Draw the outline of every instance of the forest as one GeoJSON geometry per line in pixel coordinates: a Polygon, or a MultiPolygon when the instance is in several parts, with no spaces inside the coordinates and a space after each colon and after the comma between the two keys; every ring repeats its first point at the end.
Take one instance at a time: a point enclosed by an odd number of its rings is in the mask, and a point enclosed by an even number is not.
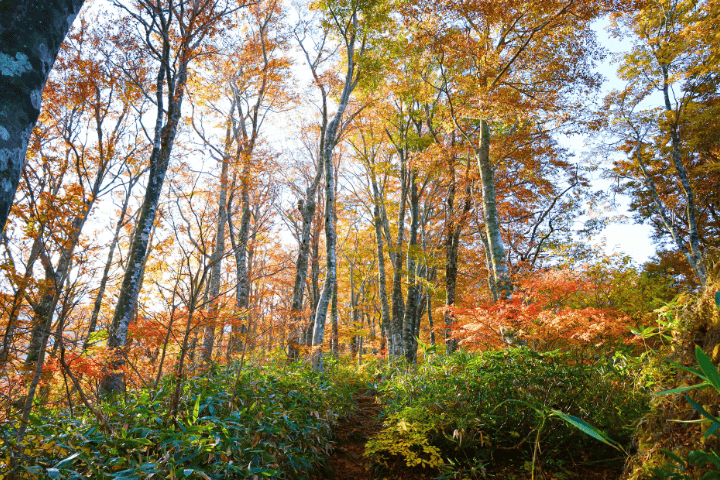
{"type": "Polygon", "coordinates": [[[1,0],[0,10],[0,479],[532,479],[720,479],[720,36],[720,0],[1,0]],[[654,250],[641,262],[602,243],[606,227],[624,222],[648,226],[654,250]]]}

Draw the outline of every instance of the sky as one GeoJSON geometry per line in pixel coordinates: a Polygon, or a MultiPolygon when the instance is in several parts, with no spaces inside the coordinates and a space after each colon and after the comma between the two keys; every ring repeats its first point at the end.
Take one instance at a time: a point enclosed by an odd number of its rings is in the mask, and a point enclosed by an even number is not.
{"type": "MultiPolygon", "coordinates": [[[[628,218],[624,223],[613,223],[607,226],[604,231],[592,240],[597,244],[605,243],[605,253],[623,253],[631,256],[636,263],[642,264],[655,254],[656,249],[651,240],[652,229],[649,225],[637,224],[632,219],[632,212],[628,210],[629,198],[623,195],[619,195],[615,197],[617,209],[609,214],[614,215],[620,215],[628,218]]],[[[606,20],[600,20],[594,27],[598,35],[598,40],[608,51],[607,57],[598,67],[598,71],[607,77],[602,89],[601,97],[612,90],[624,88],[624,83],[615,74],[623,53],[629,51],[632,45],[630,40],[619,40],[611,38],[604,28],[610,23],[606,20]]],[[[589,138],[577,135],[573,137],[561,139],[560,143],[575,153],[577,158],[582,158],[583,153],[589,150],[589,138]]],[[[611,183],[608,179],[596,178],[592,180],[594,187],[601,190],[609,190],[611,183]]]]}

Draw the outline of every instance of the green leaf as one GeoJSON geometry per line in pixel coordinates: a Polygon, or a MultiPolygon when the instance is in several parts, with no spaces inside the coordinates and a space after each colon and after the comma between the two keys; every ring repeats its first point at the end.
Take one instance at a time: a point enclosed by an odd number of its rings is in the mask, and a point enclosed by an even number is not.
{"type": "Polygon", "coordinates": [[[720,308],[720,291],[719,291],[715,293],[715,301],[718,308],[720,308]]]}
{"type": "Polygon", "coordinates": [[[698,450],[693,450],[688,455],[688,463],[692,465],[705,465],[710,462],[708,458],[710,455],[704,451],[698,450]]]}
{"type": "Polygon", "coordinates": [[[660,449],[660,453],[661,452],[672,459],[673,460],[678,464],[680,468],[684,470],[684,468],[686,463],[684,460],[674,453],[663,449],[660,449]]]}
{"type": "Polygon", "coordinates": [[[60,475],[60,473],[58,469],[56,468],[47,468],[47,474],[51,479],[55,479],[59,477],[60,475]]]}
{"type": "Polygon", "coordinates": [[[697,360],[703,372],[708,380],[717,391],[720,392],[720,374],[717,369],[708,356],[707,356],[700,346],[696,346],[695,352],[697,360]]]}
{"type": "MultiPolygon", "coordinates": [[[[713,423],[708,429],[705,435],[707,437],[714,434],[719,428],[720,430],[720,423],[716,422],[713,422],[713,423]]],[[[720,465],[717,466],[720,467],[720,465]]]]}
{"type": "Polygon", "coordinates": [[[579,418],[554,409],[551,415],[557,416],[569,424],[577,428],[588,435],[614,448],[618,448],[617,444],[609,438],[606,434],[579,418]]]}
{"type": "MultiPolygon", "coordinates": [[[[708,413],[705,409],[693,400],[687,395],[685,395],[686,400],[689,402],[694,409],[706,417],[713,421],[713,426],[716,424],[720,425],[720,421],[713,416],[708,413]]],[[[710,427],[704,436],[706,438],[711,434],[712,434],[718,429],[710,427]]]]}
{"type": "Polygon", "coordinates": [[[194,424],[197,420],[199,415],[200,403],[200,397],[198,394],[193,410],[191,420],[191,424],[194,424]]]}
{"type": "Polygon", "coordinates": [[[710,385],[706,382],[686,387],[682,387],[669,390],[655,393],[655,395],[669,395],[677,393],[679,393],[698,388],[704,387],[710,385]]]}
{"type": "Polygon", "coordinates": [[[56,467],[54,468],[58,468],[74,459],[75,458],[79,456],[80,456],[80,452],[77,452],[62,460],[54,466],[56,467]]]}
{"type": "Polygon", "coordinates": [[[700,370],[694,369],[695,368],[686,367],[674,361],[667,358],[666,357],[666,361],[671,364],[681,369],[694,374],[704,379],[705,380],[707,380],[700,370]]]}

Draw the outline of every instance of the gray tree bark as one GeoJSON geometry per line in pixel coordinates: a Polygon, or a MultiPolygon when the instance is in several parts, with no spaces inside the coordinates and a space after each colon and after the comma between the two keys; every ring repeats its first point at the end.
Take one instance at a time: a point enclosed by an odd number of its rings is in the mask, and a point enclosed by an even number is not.
{"type": "Polygon", "coordinates": [[[90,347],[90,339],[97,326],[97,322],[105,292],[110,270],[112,266],[115,250],[118,244],[121,230],[126,221],[126,217],[133,187],[141,179],[139,174],[130,180],[125,196],[119,219],[118,219],[104,268],[97,294],[94,302],[93,309],[88,327],[88,332],[83,347],[83,351],[90,347]]]}
{"type": "Polygon", "coordinates": [[[490,144],[490,129],[486,120],[481,120],[481,135],[479,145],[473,147],[480,172],[482,189],[483,210],[494,284],[501,298],[509,298],[512,293],[513,287],[505,257],[505,250],[501,235],[500,223],[498,213],[493,169],[491,165],[489,152],[490,144]]]}
{"type": "Polygon", "coordinates": [[[387,293],[386,276],[384,249],[382,227],[382,200],[376,180],[375,173],[371,171],[370,173],[374,204],[373,209],[374,223],[378,263],[378,287],[381,306],[381,328],[386,339],[388,352],[394,352],[395,350],[391,328],[391,316],[387,293]]]}
{"type": "MultiPolygon", "coordinates": [[[[225,148],[222,160],[220,179],[220,189],[218,195],[218,216],[216,226],[216,234],[215,243],[211,259],[211,269],[207,292],[208,300],[208,314],[209,324],[205,326],[201,354],[201,361],[206,365],[211,364],[216,327],[215,323],[219,309],[218,300],[220,292],[222,262],[225,252],[225,226],[228,221],[227,202],[229,159],[229,149],[231,141],[231,131],[230,118],[226,130],[225,148]]],[[[232,105],[230,115],[232,117],[235,104],[232,105]]]]}
{"type": "Polygon", "coordinates": [[[23,167],[30,136],[39,116],[44,86],[65,37],[85,0],[3,0],[0,4],[0,10],[3,20],[0,24],[0,105],[0,234],[4,229],[19,182],[23,167]]]}
{"type": "MultiPolygon", "coordinates": [[[[683,163],[681,149],[681,140],[677,122],[670,122],[670,135],[672,148],[671,152],[671,156],[676,173],[687,202],[686,211],[689,234],[690,254],[689,263],[701,285],[705,285],[707,276],[703,255],[700,246],[700,240],[696,217],[696,211],[694,193],[693,189],[688,178],[687,170],[683,163]]],[[[666,64],[661,63],[661,69],[663,77],[663,85],[662,89],[665,109],[666,113],[673,116],[675,113],[670,100],[670,92],[669,69],[666,64]]]]}
{"type": "MultiPolygon", "coordinates": [[[[310,253],[310,243],[312,226],[316,207],[316,194],[324,170],[323,164],[319,162],[317,166],[315,176],[306,190],[305,199],[299,204],[302,217],[302,224],[295,269],[295,277],[293,289],[291,308],[291,317],[293,322],[292,333],[288,341],[288,357],[294,361],[298,361],[300,343],[306,343],[304,321],[302,317],[304,294],[306,283],[310,253]]],[[[314,274],[315,282],[317,282],[317,278],[314,274]]]]}
{"type": "MultiPolygon", "coordinates": [[[[114,315],[107,345],[116,352],[113,369],[117,369],[122,363],[122,349],[126,342],[128,328],[135,310],[141,287],[141,282],[147,257],[150,235],[153,228],[161,194],[180,120],[188,73],[188,67],[192,59],[191,40],[196,46],[207,33],[207,25],[196,25],[195,38],[187,32],[180,46],[172,47],[171,30],[176,22],[187,22],[189,18],[179,18],[174,8],[160,9],[148,0],[143,0],[141,7],[143,12],[131,13],[140,27],[145,29],[148,43],[154,37],[159,38],[161,43],[159,52],[152,44],[148,46],[155,53],[159,62],[155,85],[156,89],[155,100],[157,111],[154,130],[153,146],[149,160],[149,172],[145,195],[131,244],[128,261],[114,315]],[[145,12],[150,18],[142,17],[145,12]]],[[[119,372],[109,372],[101,379],[101,391],[108,393],[124,391],[124,379],[119,372]]],[[[196,11],[186,12],[186,17],[195,18],[201,13],[197,10],[200,6],[195,3],[196,11]]]]}
{"type": "Polygon", "coordinates": [[[410,175],[410,203],[411,217],[407,255],[407,300],[403,318],[403,347],[406,360],[410,363],[415,363],[417,359],[417,340],[415,335],[416,329],[415,321],[416,322],[418,303],[418,289],[416,273],[416,258],[418,243],[419,213],[419,198],[417,180],[417,171],[412,171],[410,175]]]}

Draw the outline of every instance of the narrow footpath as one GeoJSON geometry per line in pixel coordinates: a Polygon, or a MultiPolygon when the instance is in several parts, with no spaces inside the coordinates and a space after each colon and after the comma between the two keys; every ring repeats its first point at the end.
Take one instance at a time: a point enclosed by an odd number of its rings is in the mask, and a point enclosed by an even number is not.
{"type": "Polygon", "coordinates": [[[372,472],[368,459],[364,457],[365,445],[368,439],[380,431],[382,427],[382,423],[379,419],[381,408],[376,401],[376,392],[364,392],[354,397],[359,407],[352,414],[340,421],[334,430],[336,444],[326,464],[319,468],[319,474],[310,480],[419,480],[427,478],[422,470],[409,468],[401,461],[396,462],[389,471],[384,472],[378,476],[372,472]]]}

